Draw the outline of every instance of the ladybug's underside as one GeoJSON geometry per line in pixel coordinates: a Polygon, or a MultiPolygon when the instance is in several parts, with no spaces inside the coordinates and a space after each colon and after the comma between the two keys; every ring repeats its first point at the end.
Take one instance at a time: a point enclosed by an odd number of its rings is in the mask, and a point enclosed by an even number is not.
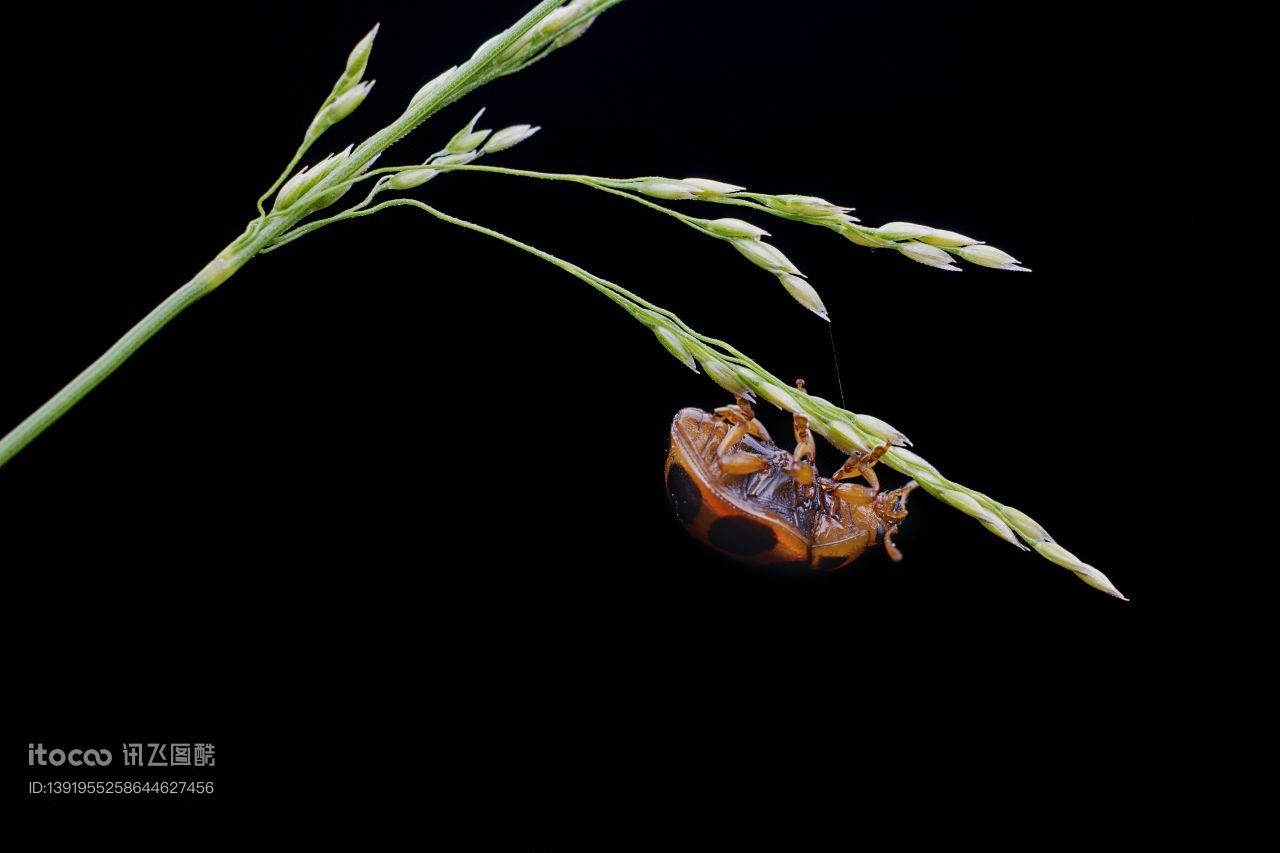
{"type": "Polygon", "coordinates": [[[679,518],[698,539],[735,559],[755,565],[836,569],[854,560],[871,546],[885,542],[892,557],[899,558],[889,538],[906,512],[902,505],[913,483],[891,493],[881,493],[870,466],[880,454],[856,454],[830,479],[818,476],[813,465],[813,444],[804,417],[796,417],[797,451],[794,455],[773,443],[744,399],[713,414],[693,407],[681,410],[673,420],[666,472],[668,490],[679,518]],[[870,487],[836,481],[859,476],[867,477],[870,487]]]}

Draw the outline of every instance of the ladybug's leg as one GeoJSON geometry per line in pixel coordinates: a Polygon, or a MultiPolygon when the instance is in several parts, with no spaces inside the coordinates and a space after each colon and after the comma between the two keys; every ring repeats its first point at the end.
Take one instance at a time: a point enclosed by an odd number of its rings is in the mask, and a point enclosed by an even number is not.
{"type": "Polygon", "coordinates": [[[835,473],[831,478],[836,481],[861,477],[867,481],[873,493],[879,493],[879,483],[873,467],[889,448],[887,443],[876,448],[869,453],[855,451],[835,473]]]}
{"type": "Polygon", "coordinates": [[[769,463],[763,456],[739,451],[733,449],[741,439],[749,433],[749,425],[743,421],[733,425],[722,441],[717,451],[717,460],[722,471],[731,474],[748,474],[763,470],[769,467],[769,463]]]}
{"type": "MultiPolygon", "coordinates": [[[[816,453],[816,445],[808,426],[808,419],[801,415],[795,415],[794,420],[794,427],[797,444],[794,454],[779,451],[773,460],[780,469],[801,485],[812,486],[817,478],[813,459],[816,453]]],[[[797,493],[798,501],[802,493],[797,493]]]]}
{"type": "Polygon", "coordinates": [[[743,421],[748,424],[748,433],[766,442],[772,443],[771,437],[761,422],[755,417],[753,409],[749,401],[741,395],[735,395],[735,405],[717,408],[714,413],[732,423],[743,421]]]}
{"type": "Polygon", "coordinates": [[[920,486],[917,481],[911,480],[903,486],[880,495],[877,502],[882,506],[877,507],[877,514],[890,521],[899,521],[907,516],[906,504],[909,494],[920,486]]]}
{"type": "Polygon", "coordinates": [[[880,490],[878,478],[873,469],[874,465],[889,448],[889,444],[885,443],[866,454],[856,450],[835,473],[831,479],[837,481],[862,477],[870,485],[862,486],[851,483],[838,483],[834,489],[835,493],[843,499],[858,504],[870,504],[880,490]]]}
{"type": "Polygon", "coordinates": [[[797,444],[794,453],[788,456],[783,470],[799,483],[806,486],[812,486],[816,479],[814,461],[816,454],[816,444],[808,425],[808,418],[802,415],[793,415],[793,429],[797,444]]]}
{"type": "MultiPolygon", "coordinates": [[[[796,442],[796,447],[784,470],[801,485],[813,486],[820,481],[816,469],[816,443],[809,426],[809,420],[805,415],[793,414],[793,429],[796,442]]],[[[803,490],[817,500],[825,510],[825,486],[810,490],[803,490]]],[[[797,379],[795,385],[803,393],[806,385],[803,379],[797,379]]]]}
{"type": "Polygon", "coordinates": [[[814,466],[812,461],[799,459],[784,452],[785,460],[781,461],[781,467],[783,471],[799,483],[805,485],[812,485],[815,480],[814,466]]]}
{"type": "Polygon", "coordinates": [[[899,562],[903,560],[903,555],[901,551],[892,541],[892,537],[897,533],[899,529],[898,525],[894,525],[887,529],[883,537],[883,545],[887,554],[893,562],[899,562]]]}
{"type": "Polygon", "coordinates": [[[755,419],[749,403],[739,395],[736,405],[719,408],[715,412],[729,421],[730,427],[717,449],[717,460],[722,471],[729,474],[747,475],[770,467],[768,462],[763,456],[734,450],[739,443],[747,434],[760,435],[755,429],[764,430],[755,419]]]}
{"type": "Polygon", "coordinates": [[[797,414],[792,416],[794,433],[797,444],[793,455],[796,460],[802,462],[814,462],[816,455],[816,444],[809,426],[808,418],[803,415],[797,414]]]}
{"type": "Polygon", "coordinates": [[[919,486],[913,479],[900,488],[883,493],[877,498],[874,512],[888,527],[883,537],[883,544],[889,557],[896,562],[902,560],[902,554],[891,539],[899,530],[898,522],[907,516],[905,503],[910,493],[919,486]]]}

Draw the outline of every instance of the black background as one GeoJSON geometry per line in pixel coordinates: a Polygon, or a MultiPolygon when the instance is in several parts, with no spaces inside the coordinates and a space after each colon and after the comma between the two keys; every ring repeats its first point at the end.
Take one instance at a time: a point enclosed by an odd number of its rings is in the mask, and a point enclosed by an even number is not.
{"type": "MultiPolygon", "coordinates": [[[[1179,763],[1169,752],[1098,771],[1103,756],[1158,754],[1164,731],[1232,684],[1230,563],[1194,555],[1223,535],[1194,447],[1207,414],[1183,393],[1188,329],[1205,308],[1172,297],[1171,277],[1200,269],[1194,251],[1170,258],[1177,229],[1200,229],[1208,38],[1173,17],[1080,4],[708,3],[631,0],[553,59],[452,106],[382,158],[386,164],[420,160],[486,104],[483,126],[536,122],[544,131],[492,163],[587,174],[701,176],[853,204],[865,222],[920,221],[988,239],[1036,270],[1025,276],[972,267],[952,276],[782,221],[763,223],[817,286],[831,311],[850,408],[888,419],[949,476],[1029,512],[1133,598],[1126,605],[1001,542],[959,513],[917,494],[895,566],[877,552],[837,575],[780,582],[749,575],[691,542],[672,516],[660,483],[669,417],[683,405],[721,405],[723,392],[670,359],[644,330],[573,278],[516,251],[403,210],[335,228],[256,261],[173,325],[0,474],[19,748],[200,740],[218,744],[216,801],[111,803],[112,813],[227,811],[313,815],[356,798],[428,809],[444,801],[542,803],[548,778],[563,779],[543,815],[622,800],[625,785],[693,804],[726,777],[771,780],[764,792],[897,787],[885,776],[952,773],[1014,747],[1007,782],[1053,766],[1088,770],[1103,790],[1179,763]],[[893,771],[865,769],[871,753],[890,755],[893,771]]],[[[370,101],[319,145],[320,155],[389,122],[416,88],[523,11],[520,2],[210,5],[163,16],[111,7],[48,24],[38,114],[46,148],[28,163],[42,193],[27,201],[36,274],[8,277],[0,328],[0,423],[15,424],[240,231],[360,35],[381,20],[370,101]]],[[[488,175],[453,175],[424,187],[434,205],[507,231],[638,291],[825,396],[836,398],[826,329],[734,253],[645,211],[583,189],[488,175]]]]}

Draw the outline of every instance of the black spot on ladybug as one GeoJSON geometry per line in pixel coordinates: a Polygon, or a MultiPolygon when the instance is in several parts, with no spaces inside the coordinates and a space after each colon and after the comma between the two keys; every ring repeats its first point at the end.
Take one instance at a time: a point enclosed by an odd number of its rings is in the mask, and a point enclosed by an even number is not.
{"type": "Polygon", "coordinates": [[[817,565],[819,572],[836,568],[843,564],[848,560],[848,556],[824,556],[819,558],[817,565]]]}
{"type": "Polygon", "coordinates": [[[730,553],[740,556],[753,556],[766,552],[776,544],[777,540],[774,530],[766,525],[748,518],[737,516],[727,516],[718,519],[710,526],[707,537],[713,546],[730,553]]]}
{"type": "Polygon", "coordinates": [[[876,528],[876,535],[874,541],[876,545],[883,541],[885,534],[885,529],[883,524],[877,523],[876,528]]]}
{"type": "Polygon", "coordinates": [[[696,485],[682,466],[674,463],[670,468],[668,475],[668,486],[670,498],[677,515],[684,524],[691,525],[699,513],[702,503],[702,497],[696,485]]]}

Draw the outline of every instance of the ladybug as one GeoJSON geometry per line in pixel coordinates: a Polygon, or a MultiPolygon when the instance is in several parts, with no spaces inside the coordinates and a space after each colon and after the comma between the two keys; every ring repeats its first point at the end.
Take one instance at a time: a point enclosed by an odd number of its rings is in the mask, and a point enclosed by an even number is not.
{"type": "Polygon", "coordinates": [[[670,447],[665,467],[666,486],[677,516],[694,537],[725,555],[748,565],[828,571],[848,565],[874,545],[882,545],[894,562],[903,558],[892,540],[906,514],[905,501],[917,484],[913,481],[898,489],[881,491],[873,466],[888,448],[887,443],[868,453],[855,452],[830,479],[818,475],[814,461],[816,447],[806,416],[794,415],[795,451],[790,452],[774,444],[746,398],[737,395],[735,404],[709,412],[696,408],[681,409],[670,426],[670,447]],[[868,486],[841,481],[862,477],[868,486]]]}

